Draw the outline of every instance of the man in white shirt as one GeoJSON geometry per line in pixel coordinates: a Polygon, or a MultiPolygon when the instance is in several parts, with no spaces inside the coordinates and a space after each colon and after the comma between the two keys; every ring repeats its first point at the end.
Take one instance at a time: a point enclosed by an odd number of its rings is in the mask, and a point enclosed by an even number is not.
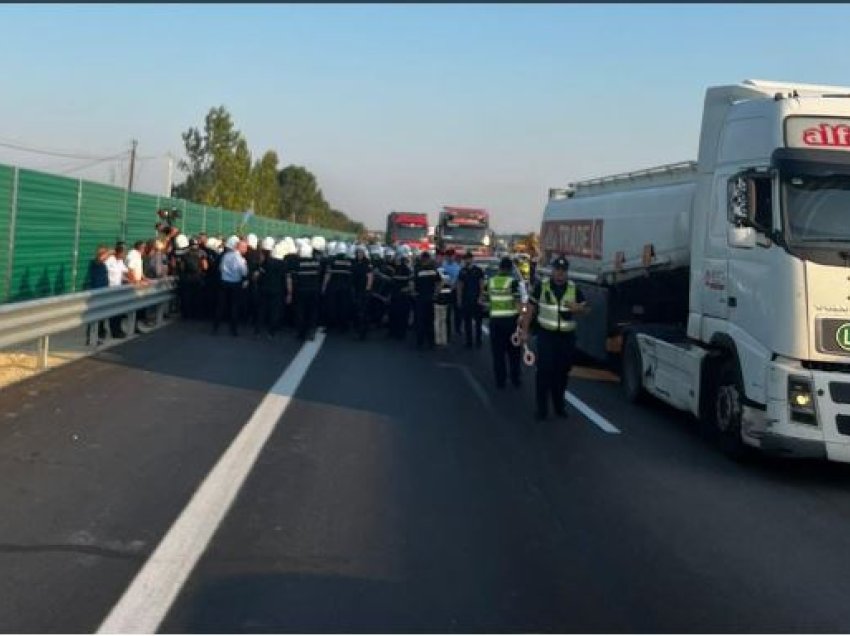
{"type": "MultiPolygon", "coordinates": [[[[117,243],[113,252],[105,261],[107,269],[109,287],[118,287],[122,285],[128,271],[124,258],[126,249],[123,242],[117,243]]],[[[123,332],[121,327],[122,315],[109,317],[109,325],[112,338],[118,339],[125,338],[127,334],[123,332]]]]}
{"type": "MultiPolygon", "coordinates": [[[[146,250],[144,241],[136,241],[132,249],[128,253],[125,261],[127,269],[127,279],[130,284],[140,285],[148,282],[143,273],[143,263],[146,250]]],[[[138,325],[147,319],[147,311],[143,309],[136,310],[136,325],[134,333],[139,334],[143,333],[138,325]]]]}

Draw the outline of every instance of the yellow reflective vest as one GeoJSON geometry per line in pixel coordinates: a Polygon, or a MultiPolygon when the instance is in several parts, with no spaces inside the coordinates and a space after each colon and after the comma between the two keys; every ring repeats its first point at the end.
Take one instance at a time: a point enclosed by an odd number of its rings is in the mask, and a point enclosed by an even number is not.
{"type": "Polygon", "coordinates": [[[489,314],[491,318],[510,317],[514,317],[518,315],[516,304],[512,290],[513,277],[505,275],[497,275],[488,281],[488,292],[490,309],[489,314]]]}
{"type": "Polygon", "coordinates": [[[564,305],[576,302],[576,285],[569,281],[565,292],[559,302],[552,291],[549,279],[545,279],[542,285],[540,298],[538,302],[538,324],[545,330],[560,332],[568,332],[576,330],[576,321],[562,318],[561,312],[569,310],[564,305]]]}

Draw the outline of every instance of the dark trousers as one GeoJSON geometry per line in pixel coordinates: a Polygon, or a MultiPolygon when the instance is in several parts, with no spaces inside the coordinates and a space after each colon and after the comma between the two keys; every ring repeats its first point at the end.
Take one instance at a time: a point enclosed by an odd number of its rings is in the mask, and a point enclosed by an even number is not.
{"type": "Polygon", "coordinates": [[[202,282],[199,278],[198,280],[188,280],[180,281],[179,291],[181,314],[183,319],[196,319],[201,317],[202,313],[203,289],[202,282]]]}
{"type": "Polygon", "coordinates": [[[410,298],[402,294],[397,294],[392,297],[389,313],[389,328],[391,336],[398,339],[403,339],[406,335],[410,312],[410,298]]]}
{"type": "Polygon", "coordinates": [[[229,321],[231,334],[237,335],[237,327],[241,310],[242,294],[242,283],[221,282],[219,287],[217,305],[213,327],[213,332],[217,331],[221,321],[226,315],[229,321]]]}
{"type": "Polygon", "coordinates": [[[432,346],[435,344],[434,322],[434,301],[429,298],[418,298],[415,303],[415,325],[417,346],[421,347],[425,345],[432,346]]]}
{"type": "Polygon", "coordinates": [[[350,287],[341,287],[329,286],[326,296],[327,300],[327,327],[338,329],[343,332],[347,331],[353,318],[353,294],[350,287]]]}
{"type": "Polygon", "coordinates": [[[475,326],[475,341],[476,345],[480,346],[482,341],[482,325],[483,313],[480,306],[476,303],[464,303],[462,307],[462,315],[465,338],[466,345],[471,346],[473,341],[473,321],[475,326]]]}
{"type": "Polygon", "coordinates": [[[283,301],[281,294],[269,293],[264,293],[260,295],[260,304],[259,311],[263,326],[269,335],[275,335],[281,324],[281,312],[283,301]]]}
{"type": "Polygon", "coordinates": [[[564,412],[564,403],[569,373],[572,366],[575,354],[575,332],[564,333],[552,332],[540,329],[537,338],[537,346],[536,401],[538,413],[542,415],[548,414],[548,404],[550,400],[556,413],[564,412]]]}
{"type": "Polygon", "coordinates": [[[353,303],[353,323],[355,331],[360,338],[364,339],[367,335],[369,323],[369,319],[367,311],[369,298],[365,291],[354,294],[353,303]]]}
{"type": "Polygon", "coordinates": [[[296,302],[295,309],[297,333],[299,338],[303,340],[316,329],[317,323],[320,297],[318,291],[314,292],[302,292],[297,295],[295,301],[296,302]]]}
{"type": "Polygon", "coordinates": [[[520,385],[520,364],[521,360],[520,349],[511,343],[511,336],[516,330],[516,319],[512,317],[504,317],[500,318],[491,318],[489,322],[489,334],[493,359],[493,367],[497,386],[502,387],[506,386],[508,368],[509,368],[511,381],[514,385],[520,385]]]}
{"type": "Polygon", "coordinates": [[[122,323],[123,315],[119,314],[120,315],[112,316],[108,319],[109,325],[110,335],[114,338],[119,336],[122,332],[122,323]]]}
{"type": "Polygon", "coordinates": [[[260,308],[261,302],[259,289],[252,283],[248,288],[245,294],[245,313],[247,324],[253,326],[255,333],[259,333],[261,317],[261,312],[260,308]]]}

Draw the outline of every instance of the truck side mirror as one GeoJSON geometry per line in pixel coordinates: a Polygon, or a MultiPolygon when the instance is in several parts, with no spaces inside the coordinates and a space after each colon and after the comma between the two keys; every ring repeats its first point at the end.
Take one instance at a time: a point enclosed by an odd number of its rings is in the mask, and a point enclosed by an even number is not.
{"type": "Polygon", "coordinates": [[[727,199],[728,203],[728,214],[729,220],[737,225],[743,225],[748,223],[751,218],[752,206],[755,189],[752,179],[742,174],[738,174],[730,178],[728,182],[728,195],[727,199]]]}
{"type": "Polygon", "coordinates": [[[757,236],[756,229],[750,225],[740,226],[729,225],[727,233],[728,245],[735,248],[751,249],[755,247],[757,243],[757,236]]]}

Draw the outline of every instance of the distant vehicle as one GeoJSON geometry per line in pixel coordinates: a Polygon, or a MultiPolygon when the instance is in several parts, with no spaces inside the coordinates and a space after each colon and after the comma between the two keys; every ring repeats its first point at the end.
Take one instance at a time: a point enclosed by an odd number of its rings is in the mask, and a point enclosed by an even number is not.
{"type": "Polygon", "coordinates": [[[489,214],[487,210],[480,208],[470,208],[447,206],[440,211],[435,233],[437,248],[441,250],[453,249],[463,253],[470,251],[477,257],[493,256],[493,235],[489,226],[489,214]]]}
{"type": "Polygon", "coordinates": [[[570,258],[569,274],[589,301],[592,313],[578,321],[577,344],[587,354],[601,359],[608,353],[621,353],[623,386],[627,397],[635,402],[647,393],[704,421],[724,448],[737,455],[746,444],[769,452],[850,462],[850,305],[847,300],[850,257],[850,109],[850,88],[749,80],[740,84],[707,88],[697,160],[588,180],[551,190],[540,233],[545,262],[560,253],[570,258]]]}
{"type": "Polygon", "coordinates": [[[428,250],[432,248],[428,235],[429,227],[426,213],[400,212],[393,211],[387,216],[386,244],[395,247],[405,245],[422,250],[428,250]]]}

